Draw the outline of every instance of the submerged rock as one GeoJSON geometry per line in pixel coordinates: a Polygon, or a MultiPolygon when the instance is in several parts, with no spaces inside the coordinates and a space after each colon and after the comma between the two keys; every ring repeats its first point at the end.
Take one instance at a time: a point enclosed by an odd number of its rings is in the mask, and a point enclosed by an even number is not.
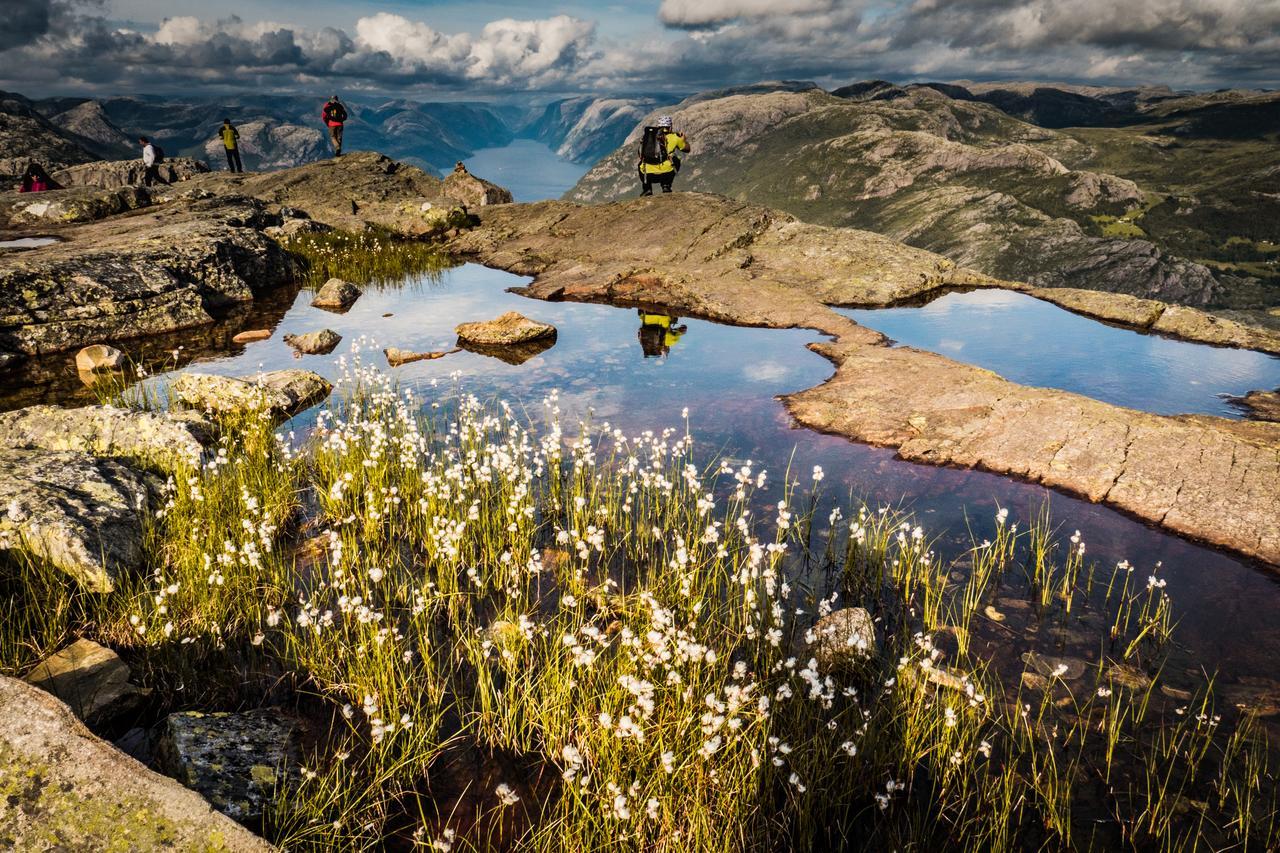
{"type": "Polygon", "coordinates": [[[384,354],[390,366],[397,366],[418,361],[438,359],[460,350],[456,349],[443,351],[419,352],[391,347],[384,350],[384,354]]]}
{"type": "Polygon", "coordinates": [[[532,320],[514,311],[510,311],[492,320],[459,324],[455,329],[458,339],[464,343],[478,345],[504,345],[519,344],[554,337],[558,331],[552,325],[532,320]]]}
{"type": "Polygon", "coordinates": [[[269,339],[273,333],[269,330],[246,330],[235,335],[231,338],[233,343],[246,343],[259,341],[269,339]]]}
{"type": "Polygon", "coordinates": [[[845,607],[820,618],[811,630],[813,652],[820,668],[824,671],[861,663],[877,656],[879,652],[874,621],[868,611],[861,607],[845,607]]]}
{"type": "Polygon", "coordinates": [[[348,309],[362,294],[361,289],[354,284],[338,278],[330,278],[316,293],[311,303],[314,307],[336,312],[342,312],[348,309]]]}
{"type": "Polygon", "coordinates": [[[0,676],[0,784],[7,797],[0,800],[0,849],[85,851],[108,850],[171,850],[237,853],[266,853],[274,848],[229,818],[213,810],[200,795],[151,770],[94,735],[55,697],[19,680],[0,676]]]}
{"type": "Polygon", "coordinates": [[[171,386],[175,395],[186,405],[224,416],[235,416],[266,409],[278,418],[286,419],[327,397],[332,390],[332,385],[320,375],[310,371],[293,369],[270,372],[247,378],[230,377],[210,374],[186,373],[179,376],[171,386]]]}
{"type": "Polygon", "coordinates": [[[192,413],[144,412],[105,406],[92,406],[70,409],[43,405],[0,413],[0,448],[57,451],[74,451],[100,456],[125,456],[165,465],[181,462],[192,463],[198,461],[205,446],[212,442],[213,425],[192,413]]]}
{"type": "Polygon", "coordinates": [[[66,572],[90,592],[111,592],[123,573],[141,568],[142,516],[150,499],[144,476],[118,460],[92,457],[85,453],[0,449],[0,548],[22,550],[66,572]]]}
{"type": "Polygon", "coordinates": [[[282,338],[286,344],[298,352],[308,354],[327,354],[333,351],[342,340],[342,336],[328,328],[317,331],[298,335],[286,335],[282,338]]]}
{"type": "Polygon", "coordinates": [[[127,714],[136,712],[150,691],[139,688],[130,683],[131,671],[114,651],[87,639],[82,638],[43,661],[27,676],[26,681],[61,699],[85,724],[96,727],[109,724],[127,714]]]}
{"type": "Polygon", "coordinates": [[[78,370],[83,372],[92,373],[103,371],[112,371],[120,369],[125,363],[125,356],[120,350],[101,344],[95,344],[83,348],[76,354],[75,361],[78,370]]]}
{"type": "Polygon", "coordinates": [[[1077,658],[1043,655],[1033,651],[1027,651],[1022,656],[1021,660],[1037,673],[1047,678],[1059,678],[1066,681],[1074,681],[1083,677],[1088,666],[1087,662],[1077,658]]]}
{"type": "Polygon", "coordinates": [[[155,755],[158,766],[167,774],[205,796],[217,810],[239,821],[259,822],[278,785],[297,772],[296,722],[276,710],[260,709],[243,713],[213,713],[187,712],[171,714],[158,727],[155,739],[155,755]]]}
{"type": "Polygon", "coordinates": [[[1234,397],[1228,398],[1231,403],[1247,411],[1250,418],[1258,420],[1280,422],[1280,389],[1273,391],[1252,391],[1242,397],[1234,397]]]}

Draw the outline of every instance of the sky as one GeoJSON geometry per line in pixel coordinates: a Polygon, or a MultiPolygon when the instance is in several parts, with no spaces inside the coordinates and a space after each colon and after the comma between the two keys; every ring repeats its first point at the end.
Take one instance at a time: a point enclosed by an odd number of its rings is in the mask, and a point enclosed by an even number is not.
{"type": "Polygon", "coordinates": [[[444,98],[533,99],[576,93],[685,93],[764,80],[803,79],[832,87],[870,78],[904,82],[923,80],[1030,80],[1113,85],[1167,85],[1180,89],[1280,87],[1280,0],[741,0],[578,0],[568,3],[502,2],[498,0],[306,0],[166,0],[0,0],[0,88],[32,96],[315,91],[444,98]]]}

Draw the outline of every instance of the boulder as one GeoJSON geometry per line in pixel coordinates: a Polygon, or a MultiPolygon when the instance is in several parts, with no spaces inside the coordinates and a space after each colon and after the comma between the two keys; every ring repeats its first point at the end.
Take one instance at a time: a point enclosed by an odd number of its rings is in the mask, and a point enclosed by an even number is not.
{"type": "Polygon", "coordinates": [[[845,607],[820,618],[811,629],[809,637],[814,655],[821,670],[828,671],[862,663],[877,656],[879,652],[874,621],[868,611],[861,607],[845,607]]]}
{"type": "Polygon", "coordinates": [[[518,344],[556,336],[558,330],[552,325],[532,320],[514,311],[510,311],[493,320],[459,324],[455,329],[459,341],[470,344],[487,345],[501,345],[518,344]]]}
{"type": "Polygon", "coordinates": [[[174,380],[171,389],[180,401],[189,406],[225,416],[234,416],[262,410],[270,411],[277,418],[286,419],[327,397],[332,390],[332,385],[317,373],[304,370],[282,370],[262,374],[248,378],[240,378],[198,373],[184,373],[174,380]]]}
{"type": "Polygon", "coordinates": [[[40,405],[0,413],[0,447],[22,450],[71,451],[99,456],[130,457],[164,466],[198,462],[205,446],[213,441],[214,425],[190,413],[145,412],[100,405],[69,409],[46,405],[40,405]]]}
{"type": "Polygon", "coordinates": [[[311,354],[327,354],[333,351],[342,340],[342,336],[328,328],[317,331],[298,335],[285,335],[283,339],[286,344],[300,353],[311,354]]]}
{"type": "Polygon", "coordinates": [[[75,361],[77,369],[82,372],[92,373],[118,370],[124,366],[126,360],[123,352],[107,345],[101,344],[95,344],[83,348],[76,354],[75,361]]]}
{"type": "Polygon", "coordinates": [[[123,572],[141,568],[143,530],[142,517],[150,498],[145,477],[121,461],[74,452],[0,449],[0,548],[19,549],[48,562],[76,579],[85,588],[94,592],[111,592],[123,572]]]}
{"type": "Polygon", "coordinates": [[[150,691],[139,688],[130,683],[131,671],[114,651],[90,640],[82,638],[43,661],[26,677],[26,681],[64,701],[74,714],[92,728],[108,725],[126,715],[136,712],[150,691]]]}
{"type": "Polygon", "coordinates": [[[337,278],[330,278],[317,292],[312,300],[311,306],[340,313],[348,309],[362,294],[361,289],[354,284],[337,278]]]}
{"type": "Polygon", "coordinates": [[[417,352],[409,350],[391,347],[384,350],[384,354],[390,366],[397,366],[423,360],[431,360],[441,358],[458,350],[423,352],[417,352]]]}
{"type": "Polygon", "coordinates": [[[459,161],[452,173],[445,178],[443,186],[444,194],[449,198],[471,207],[476,207],[514,202],[512,194],[504,188],[469,173],[464,164],[459,161]]]}
{"type": "MultiPolygon", "coordinates": [[[[140,158],[127,160],[99,161],[72,166],[53,173],[54,180],[65,187],[92,187],[111,189],[142,185],[144,166],[140,158]]],[[[210,171],[208,165],[201,161],[186,157],[167,158],[158,166],[158,173],[163,180],[171,184],[187,180],[196,175],[210,171]]]]}
{"type": "Polygon", "coordinates": [[[270,802],[278,785],[297,772],[297,723],[274,709],[260,709],[242,713],[215,713],[187,712],[171,714],[158,727],[154,737],[156,765],[164,772],[206,797],[217,810],[239,821],[252,822],[261,820],[266,804],[270,802]]]}
{"type": "Polygon", "coordinates": [[[176,850],[227,853],[267,853],[275,848],[214,809],[198,794],[151,770],[93,735],[60,700],[29,684],[0,675],[0,849],[85,851],[98,850],[176,850]]]}

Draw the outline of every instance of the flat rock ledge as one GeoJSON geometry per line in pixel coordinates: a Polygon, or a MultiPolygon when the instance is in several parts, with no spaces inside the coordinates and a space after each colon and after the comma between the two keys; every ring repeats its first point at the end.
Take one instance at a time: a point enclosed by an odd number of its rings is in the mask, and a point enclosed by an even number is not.
{"type": "MultiPolygon", "coordinates": [[[[1060,289],[1040,290],[983,276],[935,255],[868,232],[803,224],[785,214],[715,196],[681,193],[590,207],[563,202],[488,207],[479,210],[480,226],[450,242],[452,250],[488,265],[535,278],[521,293],[538,298],[668,308],[680,314],[742,325],[813,328],[836,339],[811,347],[837,365],[836,374],[821,386],[784,398],[789,411],[804,425],[871,444],[897,448],[903,458],[920,463],[974,467],[1031,480],[1114,507],[1176,532],[1280,567],[1280,426],[1199,416],[1166,417],[1134,411],[1063,392],[1019,386],[992,373],[911,348],[890,348],[884,335],[854,323],[828,306],[887,306],[949,287],[1003,287],[1061,301],[1071,296],[1060,289]]],[[[1161,319],[1194,311],[1158,303],[1124,308],[1159,332],[1161,319]]]]}
{"type": "Polygon", "coordinates": [[[39,405],[0,413],[0,447],[21,450],[72,451],[100,456],[127,457],[168,466],[176,462],[197,463],[205,447],[212,442],[214,426],[193,413],[142,412],[102,405],[67,409],[49,405],[39,405]]]}
{"type": "Polygon", "coordinates": [[[200,795],[154,772],[90,733],[65,704],[38,688],[0,675],[0,849],[84,851],[169,849],[202,853],[265,853],[275,848],[212,808],[200,795]]]}

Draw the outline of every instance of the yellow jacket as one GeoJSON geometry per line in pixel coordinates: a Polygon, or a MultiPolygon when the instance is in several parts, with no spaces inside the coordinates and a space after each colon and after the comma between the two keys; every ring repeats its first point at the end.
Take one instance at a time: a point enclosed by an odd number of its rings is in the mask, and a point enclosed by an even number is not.
{"type": "Polygon", "coordinates": [[[232,126],[223,125],[220,129],[220,135],[224,144],[225,148],[230,150],[238,147],[237,143],[239,134],[237,130],[232,126]]]}
{"type": "Polygon", "coordinates": [[[641,163],[640,169],[646,174],[665,174],[674,171],[675,167],[670,156],[677,152],[682,151],[687,152],[691,150],[689,144],[683,135],[672,132],[666,134],[666,149],[669,157],[661,164],[653,164],[641,163]]]}

